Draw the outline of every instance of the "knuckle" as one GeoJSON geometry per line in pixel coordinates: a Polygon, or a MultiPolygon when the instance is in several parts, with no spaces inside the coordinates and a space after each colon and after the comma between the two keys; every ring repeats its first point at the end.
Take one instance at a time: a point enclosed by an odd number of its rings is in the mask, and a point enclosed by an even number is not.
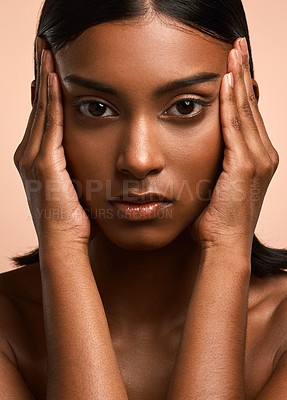
{"type": "Polygon", "coordinates": [[[43,156],[39,156],[39,154],[33,164],[33,170],[35,171],[36,175],[38,175],[42,176],[46,169],[46,164],[47,166],[46,160],[43,156]]]}
{"type": "Polygon", "coordinates": [[[38,114],[40,113],[44,113],[46,110],[44,103],[40,100],[39,100],[37,104],[36,109],[38,114]]]}
{"type": "Polygon", "coordinates": [[[56,126],[60,128],[63,129],[64,127],[63,121],[59,119],[59,121],[58,119],[55,123],[55,127],[56,126]]]}
{"type": "Polygon", "coordinates": [[[52,115],[50,114],[49,113],[46,117],[45,124],[46,128],[51,128],[54,124],[54,119],[52,115]]]}
{"type": "Polygon", "coordinates": [[[253,92],[251,93],[250,93],[248,97],[249,97],[249,100],[252,105],[256,107],[258,106],[258,104],[256,96],[254,92],[253,92]]]}
{"type": "Polygon", "coordinates": [[[272,162],[270,158],[269,157],[264,159],[261,162],[260,169],[263,176],[268,176],[273,173],[273,169],[274,170],[272,162]]]}
{"type": "Polygon", "coordinates": [[[48,153],[47,154],[43,152],[38,155],[33,164],[33,169],[34,175],[41,179],[43,179],[53,174],[53,166],[52,166],[50,157],[48,153]]]}
{"type": "Polygon", "coordinates": [[[35,95],[32,106],[34,111],[37,110],[37,105],[39,100],[38,96],[38,92],[36,88],[36,90],[35,95]]]}
{"type": "Polygon", "coordinates": [[[20,145],[19,145],[14,153],[13,158],[14,164],[17,168],[18,169],[19,169],[20,155],[20,145]]]}
{"type": "Polygon", "coordinates": [[[244,73],[246,74],[250,74],[250,66],[248,56],[245,56],[243,59],[243,65],[244,73]]]}
{"type": "Polygon", "coordinates": [[[275,150],[277,149],[273,149],[273,152],[271,158],[273,165],[274,169],[274,173],[275,172],[279,165],[280,160],[279,153],[275,150]]]}
{"type": "Polygon", "coordinates": [[[238,79],[243,80],[244,78],[244,72],[242,67],[238,72],[237,77],[238,75],[238,79]]]}
{"type": "Polygon", "coordinates": [[[30,160],[26,157],[21,157],[18,162],[18,168],[19,172],[24,172],[22,173],[26,172],[25,173],[29,171],[31,166],[31,164],[30,160]]]}
{"type": "Polygon", "coordinates": [[[255,165],[253,161],[250,158],[241,163],[241,169],[245,175],[253,177],[255,174],[255,165]]]}
{"type": "Polygon", "coordinates": [[[277,151],[273,148],[273,151],[268,153],[268,156],[261,160],[261,164],[260,169],[263,176],[269,176],[267,177],[273,176],[278,167],[279,163],[279,155],[277,151]]]}
{"type": "Polygon", "coordinates": [[[230,103],[234,103],[234,97],[233,93],[229,93],[227,96],[227,102],[230,103]]]}
{"type": "Polygon", "coordinates": [[[59,114],[57,113],[56,112],[54,116],[51,115],[50,117],[50,121],[51,125],[49,126],[54,125],[52,126],[63,128],[64,126],[63,119],[62,121],[61,115],[57,115],[59,114]]]}
{"type": "Polygon", "coordinates": [[[56,115],[55,122],[55,124],[57,127],[64,128],[64,122],[62,117],[60,113],[59,115],[56,115]]]}
{"type": "Polygon", "coordinates": [[[236,130],[240,131],[242,127],[242,124],[239,116],[238,115],[234,115],[231,119],[230,122],[232,127],[236,130]]]}
{"type": "Polygon", "coordinates": [[[45,120],[45,125],[46,129],[50,129],[53,127],[59,127],[63,128],[64,124],[63,125],[63,121],[60,115],[59,116],[57,112],[53,114],[52,113],[48,113],[45,120]]]}
{"type": "Polygon", "coordinates": [[[240,111],[244,116],[249,117],[253,117],[252,111],[249,103],[247,102],[243,102],[241,106],[240,107],[240,111]]]}

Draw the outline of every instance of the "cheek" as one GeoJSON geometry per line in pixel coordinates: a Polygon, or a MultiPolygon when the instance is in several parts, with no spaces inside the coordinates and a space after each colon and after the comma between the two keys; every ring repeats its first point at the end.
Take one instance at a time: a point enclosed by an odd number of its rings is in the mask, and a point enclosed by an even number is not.
{"type": "Polygon", "coordinates": [[[222,166],[224,147],[224,143],[221,131],[220,119],[218,113],[214,112],[213,114],[197,127],[193,130],[192,135],[187,136],[176,153],[177,157],[179,170],[186,180],[189,181],[192,186],[195,184],[201,185],[201,180],[209,180],[210,184],[213,184],[218,174],[218,171],[222,166]]]}
{"type": "Polygon", "coordinates": [[[100,179],[99,172],[104,170],[107,171],[109,165],[111,169],[113,146],[113,142],[103,129],[95,128],[89,128],[78,119],[77,119],[75,110],[70,110],[67,105],[64,112],[65,114],[65,124],[63,144],[68,165],[69,171],[75,179],[100,179]]]}
{"type": "Polygon", "coordinates": [[[114,167],[114,150],[113,145],[110,140],[106,140],[104,135],[100,137],[92,134],[88,135],[77,126],[68,121],[65,126],[63,145],[65,150],[65,154],[67,162],[67,169],[74,183],[76,183],[78,193],[80,197],[89,208],[92,198],[106,192],[105,188],[109,183],[111,179],[114,167]]]}
{"type": "Polygon", "coordinates": [[[203,207],[207,205],[211,197],[214,186],[222,170],[222,164],[224,152],[224,144],[221,132],[220,122],[218,117],[215,115],[213,119],[209,119],[206,123],[201,125],[197,132],[194,132],[194,136],[186,139],[184,144],[177,153],[177,159],[174,161],[177,166],[176,176],[180,177],[176,190],[178,196],[177,200],[181,203],[183,213],[187,211],[186,218],[190,220],[194,218],[203,207]]]}

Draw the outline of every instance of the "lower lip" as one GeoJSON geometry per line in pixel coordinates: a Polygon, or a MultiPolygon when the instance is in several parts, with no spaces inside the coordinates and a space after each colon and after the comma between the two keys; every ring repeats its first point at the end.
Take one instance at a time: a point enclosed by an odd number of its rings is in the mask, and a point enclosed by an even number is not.
{"type": "Polygon", "coordinates": [[[112,202],[112,205],[117,209],[119,218],[124,218],[130,220],[134,220],[138,221],[143,220],[153,219],[164,216],[163,211],[168,207],[172,205],[172,202],[167,202],[157,201],[159,202],[154,201],[156,202],[140,203],[118,202],[112,202]]]}

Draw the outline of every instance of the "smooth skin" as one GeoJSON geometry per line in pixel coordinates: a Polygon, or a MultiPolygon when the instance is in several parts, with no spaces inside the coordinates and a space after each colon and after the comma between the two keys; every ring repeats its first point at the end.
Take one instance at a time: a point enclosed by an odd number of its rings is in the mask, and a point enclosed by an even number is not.
{"type": "Polygon", "coordinates": [[[191,29],[180,30],[174,20],[152,18],[120,23],[108,23],[90,28],[64,50],[53,56],[43,40],[38,40],[38,76],[33,108],[24,137],[15,154],[15,162],[23,180],[39,241],[40,263],[1,275],[1,330],[0,387],[5,399],[139,399],[143,400],[228,399],[285,399],[287,390],[286,296],[287,278],[284,274],[261,280],[250,274],[250,255],[252,239],[266,190],[278,165],[278,155],[270,141],[258,108],[258,88],[249,71],[248,56],[244,39],[237,39],[232,47],[191,29]],[[118,218],[107,199],[123,193],[123,184],[128,181],[133,190],[164,192],[172,181],[172,216],[137,222],[118,218]],[[213,80],[164,92],[157,90],[170,82],[204,72],[216,74],[213,80]],[[208,102],[208,107],[191,107],[188,118],[174,102],[188,97],[208,102]],[[105,103],[105,116],[93,117],[78,102],[87,100],[105,103]],[[77,84],[71,75],[102,83],[115,89],[113,93],[77,84]],[[77,181],[82,190],[80,202],[70,177],[77,181]],[[89,220],[82,206],[89,208],[95,217],[89,220]],[[94,191],[86,184],[102,182],[94,191]],[[42,190],[35,190],[35,181],[41,181],[42,190]]]}

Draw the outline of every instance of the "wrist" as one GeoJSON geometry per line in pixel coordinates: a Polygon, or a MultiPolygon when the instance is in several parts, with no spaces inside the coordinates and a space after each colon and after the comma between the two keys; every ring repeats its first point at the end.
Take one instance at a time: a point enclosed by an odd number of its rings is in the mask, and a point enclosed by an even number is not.
{"type": "Polygon", "coordinates": [[[39,242],[39,253],[40,257],[46,254],[53,256],[61,255],[66,254],[79,254],[88,255],[88,244],[84,241],[79,240],[75,239],[70,239],[61,237],[53,236],[49,236],[49,238],[43,239],[39,242]]]}
{"type": "Polygon", "coordinates": [[[43,225],[38,229],[36,229],[39,243],[46,246],[47,243],[51,247],[60,245],[69,246],[72,242],[76,247],[81,246],[85,246],[89,244],[90,234],[90,226],[86,229],[81,226],[68,227],[64,223],[51,223],[45,226],[43,225]]]}
{"type": "Polygon", "coordinates": [[[215,257],[236,259],[236,260],[240,259],[243,261],[250,261],[251,259],[251,248],[248,246],[241,245],[237,243],[219,243],[221,244],[212,245],[208,245],[202,248],[202,253],[207,257],[215,257]]]}
{"type": "Polygon", "coordinates": [[[80,246],[76,246],[67,243],[63,244],[62,243],[57,245],[51,244],[46,244],[39,247],[39,254],[40,268],[42,273],[48,271],[55,276],[64,276],[68,273],[72,276],[76,275],[77,277],[85,271],[91,271],[91,265],[87,247],[80,246]]]}
{"type": "Polygon", "coordinates": [[[241,271],[250,274],[251,270],[251,254],[249,249],[245,247],[236,246],[235,243],[232,247],[230,244],[226,245],[222,244],[214,246],[209,246],[204,249],[201,254],[201,259],[200,266],[207,265],[211,268],[212,266],[219,267],[221,271],[231,271],[237,272],[241,271]]]}
{"type": "Polygon", "coordinates": [[[252,240],[245,240],[243,237],[237,238],[238,237],[232,238],[229,237],[224,240],[218,240],[211,242],[206,241],[201,244],[201,249],[203,253],[210,254],[223,254],[236,256],[242,258],[251,259],[252,240]]]}

